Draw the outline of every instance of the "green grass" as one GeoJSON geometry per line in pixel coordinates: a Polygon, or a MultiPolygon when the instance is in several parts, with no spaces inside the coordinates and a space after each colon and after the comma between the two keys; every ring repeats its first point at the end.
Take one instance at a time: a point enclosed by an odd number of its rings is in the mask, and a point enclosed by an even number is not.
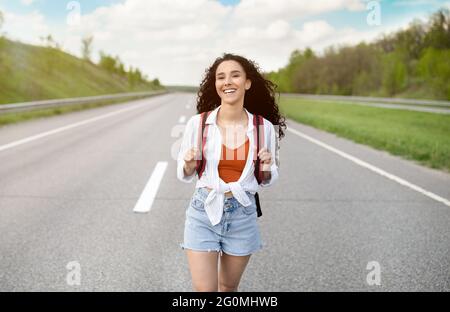
{"type": "Polygon", "coordinates": [[[423,165],[450,172],[450,115],[410,111],[398,109],[390,109],[364,106],[353,104],[341,104],[302,99],[296,99],[281,97],[280,102],[280,110],[287,117],[297,121],[341,136],[362,144],[368,145],[380,150],[384,150],[407,159],[416,161],[423,165]]]}
{"type": "Polygon", "coordinates": [[[40,47],[13,41],[3,37],[0,41],[0,104],[62,98],[89,96],[127,92],[146,91],[161,89],[149,82],[144,82],[131,87],[127,78],[110,72],[94,64],[54,48],[40,47]]]}

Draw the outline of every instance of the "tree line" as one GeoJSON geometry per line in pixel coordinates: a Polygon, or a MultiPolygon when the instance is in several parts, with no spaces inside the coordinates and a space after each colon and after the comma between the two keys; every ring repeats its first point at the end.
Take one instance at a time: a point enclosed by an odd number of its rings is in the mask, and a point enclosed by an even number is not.
{"type": "MultiPolygon", "coordinates": [[[[97,66],[99,66],[112,74],[115,74],[127,79],[130,86],[132,88],[142,83],[146,83],[151,82],[154,86],[159,87],[160,83],[157,78],[149,82],[147,75],[145,75],[137,68],[133,68],[131,65],[128,70],[118,56],[113,56],[106,53],[100,50],[100,59],[97,66]]],[[[91,57],[93,40],[93,36],[87,36],[82,39],[82,56],[85,61],[91,62],[91,57]]]]}
{"type": "Polygon", "coordinates": [[[406,29],[389,34],[384,34],[378,39],[371,43],[362,42],[354,46],[332,46],[325,49],[323,55],[317,55],[310,47],[303,50],[294,50],[291,54],[287,66],[276,71],[267,73],[266,77],[278,85],[278,91],[283,92],[346,95],[380,96],[443,99],[450,100],[450,13],[448,9],[438,9],[426,22],[416,19],[412,21],[406,29]]]}
{"type": "MultiPolygon", "coordinates": [[[[147,76],[142,74],[142,72],[137,68],[133,68],[131,65],[127,71],[124,65],[118,56],[113,57],[113,56],[107,54],[100,50],[100,60],[98,64],[100,67],[111,73],[119,75],[119,76],[127,78],[129,83],[131,87],[133,87],[141,83],[149,82],[147,76]]],[[[161,86],[159,81],[157,78],[151,81],[156,87],[161,86]]]]}

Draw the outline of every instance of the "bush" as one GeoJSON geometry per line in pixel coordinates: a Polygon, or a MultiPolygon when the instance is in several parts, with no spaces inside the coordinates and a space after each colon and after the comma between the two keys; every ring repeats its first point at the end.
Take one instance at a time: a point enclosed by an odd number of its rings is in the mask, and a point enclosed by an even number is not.
{"type": "Polygon", "coordinates": [[[438,50],[434,48],[427,48],[417,64],[417,75],[433,90],[435,97],[450,99],[450,50],[438,50]]]}

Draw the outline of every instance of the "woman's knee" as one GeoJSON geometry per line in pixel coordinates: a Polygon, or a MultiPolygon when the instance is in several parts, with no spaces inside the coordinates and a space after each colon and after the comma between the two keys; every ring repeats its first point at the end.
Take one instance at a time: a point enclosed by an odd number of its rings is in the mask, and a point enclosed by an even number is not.
{"type": "Polygon", "coordinates": [[[217,292],[218,290],[217,285],[210,284],[206,283],[194,283],[193,286],[193,290],[196,292],[217,292]]]}
{"type": "Polygon", "coordinates": [[[219,285],[218,286],[219,292],[236,292],[238,287],[238,285],[233,285],[222,282],[224,281],[219,281],[219,285]]]}

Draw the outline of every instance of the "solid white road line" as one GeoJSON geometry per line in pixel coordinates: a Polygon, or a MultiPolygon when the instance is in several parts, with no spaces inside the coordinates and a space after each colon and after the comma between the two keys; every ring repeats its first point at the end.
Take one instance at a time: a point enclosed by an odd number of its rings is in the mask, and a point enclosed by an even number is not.
{"type": "Polygon", "coordinates": [[[178,123],[184,123],[186,120],[186,115],[185,117],[184,115],[180,117],[178,123]]]}
{"type": "Polygon", "coordinates": [[[287,130],[307,140],[331,151],[347,159],[378,174],[416,191],[420,193],[446,205],[450,207],[450,200],[446,199],[435,194],[422,188],[399,177],[389,173],[379,168],[357,158],[339,150],[318,140],[313,138],[294,129],[287,128],[287,130]]]}
{"type": "Polygon", "coordinates": [[[144,213],[149,212],[152,206],[155,197],[159,188],[159,186],[166,170],[168,163],[164,161],[159,161],[153,171],[153,172],[142,193],[133,210],[135,212],[144,213]]]}
{"type": "Polygon", "coordinates": [[[92,118],[65,126],[48,131],[32,136],[0,146],[0,151],[6,150],[32,141],[64,131],[83,125],[100,120],[106,118],[122,113],[146,106],[149,104],[139,104],[112,112],[92,118]]]}

